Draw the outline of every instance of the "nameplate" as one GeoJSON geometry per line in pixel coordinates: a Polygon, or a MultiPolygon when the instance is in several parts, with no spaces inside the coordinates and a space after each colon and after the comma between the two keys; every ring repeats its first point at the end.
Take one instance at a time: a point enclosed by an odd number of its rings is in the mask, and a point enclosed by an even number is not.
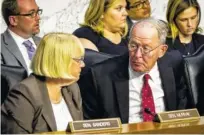
{"type": "Polygon", "coordinates": [[[159,127],[160,129],[165,128],[177,128],[184,127],[188,127],[196,125],[198,125],[200,121],[199,119],[194,119],[196,120],[191,120],[181,121],[173,122],[165,123],[161,123],[159,127]]]}
{"type": "Polygon", "coordinates": [[[69,125],[71,132],[84,132],[100,130],[109,130],[118,129],[122,128],[122,126],[120,118],[112,118],[108,119],[98,119],[92,120],[76,121],[70,122],[69,125]]]}
{"type": "Polygon", "coordinates": [[[183,110],[171,111],[159,113],[157,114],[160,122],[162,123],[163,122],[172,122],[186,120],[191,120],[200,119],[200,116],[197,110],[198,109],[185,109],[187,110],[183,110]]]}

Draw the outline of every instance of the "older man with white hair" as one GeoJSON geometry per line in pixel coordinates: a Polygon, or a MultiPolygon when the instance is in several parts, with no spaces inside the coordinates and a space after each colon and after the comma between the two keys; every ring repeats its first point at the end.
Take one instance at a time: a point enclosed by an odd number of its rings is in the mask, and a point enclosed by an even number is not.
{"type": "Polygon", "coordinates": [[[117,117],[121,118],[122,123],[129,123],[147,121],[153,121],[153,115],[159,112],[182,109],[185,109],[187,100],[186,95],[186,88],[183,77],[183,70],[181,66],[182,56],[178,51],[166,52],[168,47],[165,43],[167,32],[167,28],[164,22],[151,18],[149,18],[144,20],[140,21],[133,25],[131,32],[128,48],[129,48],[129,53],[125,55],[109,59],[91,68],[91,72],[81,78],[80,83],[81,92],[83,100],[84,116],[87,119],[106,118],[117,117]]]}

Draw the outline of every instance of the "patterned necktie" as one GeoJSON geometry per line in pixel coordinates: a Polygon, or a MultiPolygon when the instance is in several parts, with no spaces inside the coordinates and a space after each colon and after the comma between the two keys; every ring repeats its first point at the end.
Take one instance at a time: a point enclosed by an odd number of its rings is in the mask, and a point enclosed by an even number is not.
{"type": "Polygon", "coordinates": [[[25,41],[24,40],[23,45],[25,45],[25,47],[26,47],[29,58],[31,60],[35,52],[35,48],[33,46],[32,41],[31,43],[28,39],[27,41],[25,41]]]}
{"type": "Polygon", "coordinates": [[[150,76],[149,74],[145,74],[143,80],[144,78],[144,84],[142,90],[142,107],[143,121],[152,121],[154,118],[154,116],[151,116],[155,114],[155,108],[154,101],[152,93],[152,91],[149,84],[148,83],[149,78],[150,80],[150,76]],[[147,113],[145,110],[145,108],[149,110],[151,114],[147,113]]]}

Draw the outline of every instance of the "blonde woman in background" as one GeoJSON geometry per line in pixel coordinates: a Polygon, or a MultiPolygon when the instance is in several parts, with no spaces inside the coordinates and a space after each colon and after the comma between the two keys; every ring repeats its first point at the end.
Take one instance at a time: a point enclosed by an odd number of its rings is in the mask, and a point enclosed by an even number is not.
{"type": "Polygon", "coordinates": [[[85,48],[88,48],[93,50],[102,52],[115,55],[120,55],[125,53],[128,52],[127,41],[122,37],[125,37],[127,33],[128,30],[126,20],[127,16],[126,7],[126,0],[90,0],[90,2],[84,18],[85,18],[84,22],[81,27],[74,32],[74,36],[75,35],[80,38],[85,48]]]}
{"type": "Polygon", "coordinates": [[[191,55],[203,44],[204,44],[204,36],[196,33],[200,30],[198,26],[200,22],[201,18],[201,10],[199,4],[196,0],[169,0],[167,10],[167,15],[166,15],[168,23],[170,29],[169,36],[167,39],[167,43],[169,47],[168,51],[173,50],[178,50],[184,55],[182,56],[191,55]]]}
{"type": "Polygon", "coordinates": [[[42,132],[55,131],[66,130],[68,122],[76,120],[83,120],[82,107],[82,102],[79,88],[76,82],[79,78],[80,73],[83,66],[84,68],[83,56],[84,58],[84,49],[80,42],[78,38],[70,34],[56,33],[51,33],[44,36],[39,45],[36,51],[36,53],[32,61],[32,66],[33,74],[26,79],[21,82],[12,89],[9,94],[2,106],[1,113],[2,123],[2,133],[12,134],[13,133],[17,134],[22,133],[37,133],[42,132]]]}

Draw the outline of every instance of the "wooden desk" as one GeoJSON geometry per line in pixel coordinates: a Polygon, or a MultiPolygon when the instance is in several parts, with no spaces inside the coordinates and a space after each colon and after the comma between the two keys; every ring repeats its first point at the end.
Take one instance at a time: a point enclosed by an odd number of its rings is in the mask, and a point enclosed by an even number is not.
{"type": "MultiPolygon", "coordinates": [[[[122,125],[122,129],[118,130],[107,130],[103,131],[85,132],[79,132],[82,133],[89,133],[94,134],[101,133],[105,133],[124,134],[132,134],[130,133],[139,134],[152,134],[156,133],[163,134],[186,134],[184,133],[193,134],[204,134],[204,117],[200,117],[202,118],[199,120],[189,121],[185,121],[170,123],[164,123],[148,122],[129,124],[124,124],[122,125]]],[[[42,133],[45,134],[71,134],[73,133],[61,131],[63,132],[52,132],[42,133]]]]}

